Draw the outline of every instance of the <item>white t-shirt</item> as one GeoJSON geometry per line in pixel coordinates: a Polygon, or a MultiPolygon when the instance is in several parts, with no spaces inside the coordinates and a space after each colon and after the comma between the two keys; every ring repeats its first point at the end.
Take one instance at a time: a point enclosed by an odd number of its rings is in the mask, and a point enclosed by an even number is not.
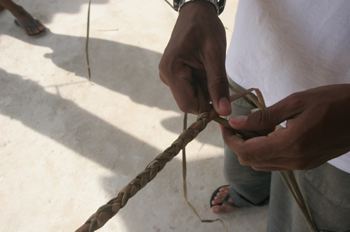
{"type": "MultiPolygon", "coordinates": [[[[227,73],[234,81],[246,88],[257,87],[262,91],[267,106],[271,105],[296,92],[320,86],[334,84],[350,83],[350,0],[319,0],[315,1],[305,0],[243,0],[239,2],[235,23],[235,27],[227,57],[226,64],[227,73]]],[[[328,162],[334,166],[350,174],[350,152],[328,162]]]]}

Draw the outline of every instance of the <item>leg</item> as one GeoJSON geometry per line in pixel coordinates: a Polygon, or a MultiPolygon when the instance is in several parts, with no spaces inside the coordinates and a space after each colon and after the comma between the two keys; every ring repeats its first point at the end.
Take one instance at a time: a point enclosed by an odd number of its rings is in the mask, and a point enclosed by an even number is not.
{"type": "MultiPolygon", "coordinates": [[[[226,181],[231,187],[223,188],[218,194],[216,198],[212,203],[214,205],[220,204],[228,191],[230,196],[229,201],[232,201],[238,207],[247,207],[266,203],[269,196],[270,190],[271,172],[259,172],[254,170],[250,167],[241,165],[238,160],[237,155],[226,146],[225,147],[224,173],[226,181]]],[[[240,115],[245,115],[250,113],[252,108],[244,99],[238,99],[232,103],[233,112],[231,116],[240,115]]],[[[212,213],[219,213],[236,210],[235,208],[225,205],[212,207],[212,213]]],[[[230,83],[242,92],[243,89],[235,83],[230,83]]]]}
{"type": "MultiPolygon", "coordinates": [[[[293,171],[308,208],[318,231],[350,231],[350,222],[349,218],[350,212],[350,199],[349,195],[350,189],[350,174],[342,171],[327,163],[317,168],[305,171],[293,171]]],[[[277,172],[273,172],[271,188],[271,193],[267,231],[270,232],[284,231],[289,232],[308,232],[310,231],[297,205],[277,172]]]]}
{"type": "Polygon", "coordinates": [[[24,8],[19,5],[15,4],[13,1],[9,0],[0,0],[0,6],[1,6],[10,11],[15,18],[17,23],[27,35],[34,35],[39,34],[45,30],[45,28],[40,22],[40,21],[34,19],[24,8]]]}

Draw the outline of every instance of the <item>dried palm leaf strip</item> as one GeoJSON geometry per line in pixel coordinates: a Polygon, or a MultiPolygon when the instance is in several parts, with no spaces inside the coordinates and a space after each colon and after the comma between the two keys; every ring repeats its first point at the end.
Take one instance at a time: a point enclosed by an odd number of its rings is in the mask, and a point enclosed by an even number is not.
{"type": "Polygon", "coordinates": [[[86,36],[85,49],[86,61],[88,73],[89,81],[91,81],[91,71],[90,66],[88,49],[89,45],[89,38],[90,22],[90,12],[91,4],[91,0],[89,0],[88,6],[87,21],[87,29],[86,36]]]}
{"type": "MultiPolygon", "coordinates": [[[[311,232],[317,232],[317,230],[312,218],[311,215],[310,211],[308,209],[304,199],[294,175],[293,170],[287,170],[285,171],[278,171],[280,176],[284,182],[287,188],[291,194],[299,208],[311,232]],[[287,176],[284,174],[286,172],[287,176]]],[[[262,95],[260,91],[256,89],[257,96],[255,96],[250,93],[247,94],[247,96],[243,96],[243,99],[254,107],[256,107],[260,109],[262,109],[266,108],[266,106],[262,95]]],[[[236,88],[230,84],[230,87],[233,92],[237,93],[241,92],[236,88]]],[[[277,127],[276,125],[276,129],[283,127],[279,125],[278,125],[277,127]]]]}
{"type": "MultiPolygon", "coordinates": [[[[100,228],[111,218],[118,213],[118,211],[126,205],[129,199],[135,195],[138,191],[147,185],[147,183],[154,179],[159,172],[163,169],[167,162],[171,161],[176,155],[204,129],[210,121],[214,120],[222,124],[226,127],[229,127],[227,120],[224,119],[219,116],[213,108],[210,112],[205,112],[200,114],[195,122],[184,131],[180,135],[164,152],[160,154],[151,162],[146,166],[145,170],[141,172],[128,184],[119,192],[117,196],[98,209],[76,232],[92,232],[100,228]]],[[[230,101],[235,100],[257,89],[250,89],[231,96],[230,101]]],[[[236,131],[237,133],[242,135],[247,138],[253,135],[249,132],[236,131]]]]}

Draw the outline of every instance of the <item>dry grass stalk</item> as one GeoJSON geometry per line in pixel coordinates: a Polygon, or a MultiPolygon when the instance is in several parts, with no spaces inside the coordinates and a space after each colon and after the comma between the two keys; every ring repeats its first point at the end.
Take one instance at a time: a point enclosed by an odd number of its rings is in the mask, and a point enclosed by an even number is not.
{"type": "Polygon", "coordinates": [[[91,0],[89,0],[88,8],[87,19],[87,31],[85,47],[86,61],[88,73],[89,81],[91,81],[91,72],[89,60],[88,46],[89,42],[89,37],[90,21],[90,12],[91,4],[91,0]]]}
{"type": "MultiPolygon", "coordinates": [[[[317,230],[310,213],[305,202],[294,175],[293,170],[285,170],[287,171],[279,171],[279,175],[280,175],[285,184],[295,201],[304,217],[305,220],[311,232],[317,232],[317,230]],[[287,176],[287,178],[284,173],[285,172],[286,172],[287,176]]],[[[257,97],[257,98],[250,93],[247,94],[247,96],[248,97],[244,96],[243,97],[247,102],[252,104],[252,106],[257,108],[260,109],[266,108],[266,106],[262,95],[260,91],[256,89],[257,97]]],[[[234,87],[235,86],[230,85],[231,90],[236,93],[239,93],[240,91],[234,87]]],[[[278,125],[276,128],[276,130],[282,126],[278,125]]],[[[260,135],[256,135],[251,137],[249,138],[252,138],[260,135]]]]}

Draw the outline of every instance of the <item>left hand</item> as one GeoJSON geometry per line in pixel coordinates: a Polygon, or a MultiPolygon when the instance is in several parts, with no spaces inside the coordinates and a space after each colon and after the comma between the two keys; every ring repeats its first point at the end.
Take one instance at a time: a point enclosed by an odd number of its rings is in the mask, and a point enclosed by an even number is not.
{"type": "Polygon", "coordinates": [[[329,85],[295,93],[280,101],[270,107],[258,111],[246,116],[230,117],[229,123],[233,129],[251,131],[265,131],[287,120],[286,128],[281,128],[264,136],[254,138],[245,140],[238,136],[231,130],[220,126],[225,143],[238,155],[239,160],[242,165],[251,166],[256,170],[263,171],[290,170],[305,170],[315,168],[326,162],[347,152],[350,151],[350,84],[341,84],[339,85],[329,85]]]}

